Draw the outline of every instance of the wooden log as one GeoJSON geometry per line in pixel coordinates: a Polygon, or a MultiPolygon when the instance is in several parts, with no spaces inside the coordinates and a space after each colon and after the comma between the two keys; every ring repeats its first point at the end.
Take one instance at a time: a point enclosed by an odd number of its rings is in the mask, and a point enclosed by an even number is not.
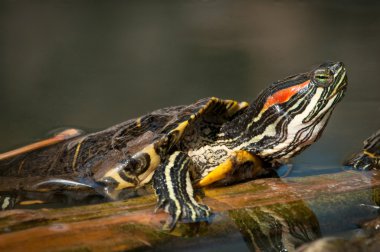
{"type": "MultiPolygon", "coordinates": [[[[310,218],[315,218],[317,225],[312,227],[318,229],[330,227],[332,223],[323,223],[313,215],[343,215],[347,222],[353,223],[371,218],[365,208],[361,209],[359,204],[372,204],[379,201],[380,177],[376,175],[350,172],[298,178],[278,179],[261,179],[226,187],[206,189],[203,202],[212,208],[216,216],[211,224],[204,223],[196,224],[179,224],[173,232],[163,231],[162,227],[168,216],[164,212],[153,213],[156,200],[153,194],[124,201],[57,209],[15,210],[0,212],[0,251],[32,251],[123,251],[135,249],[161,249],[185,247],[189,248],[194,247],[220,246],[227,244],[248,249],[242,239],[251,242],[247,238],[248,230],[240,232],[243,224],[249,222],[244,220],[240,222],[235,218],[245,218],[243,214],[237,215],[235,211],[265,208],[267,212],[271,211],[281,215],[281,218],[298,218],[296,214],[287,214],[301,208],[305,211],[310,208],[310,218]]],[[[301,217],[296,222],[309,222],[301,217]]],[[[318,230],[314,230],[315,237],[319,235],[318,230]]]]}

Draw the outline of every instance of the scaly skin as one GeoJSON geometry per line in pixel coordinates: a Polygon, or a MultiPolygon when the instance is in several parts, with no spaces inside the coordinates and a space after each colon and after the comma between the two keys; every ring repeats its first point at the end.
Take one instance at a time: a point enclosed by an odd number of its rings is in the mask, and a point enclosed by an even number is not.
{"type": "Polygon", "coordinates": [[[344,165],[349,166],[351,166],[356,169],[361,170],[374,170],[372,169],[379,170],[380,168],[380,130],[376,132],[364,141],[363,148],[360,152],[354,154],[348,159],[344,161],[344,165]]]}

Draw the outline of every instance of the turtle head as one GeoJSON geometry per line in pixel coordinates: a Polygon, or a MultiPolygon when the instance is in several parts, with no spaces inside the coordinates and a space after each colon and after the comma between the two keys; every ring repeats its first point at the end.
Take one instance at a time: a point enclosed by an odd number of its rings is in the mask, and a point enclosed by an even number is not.
{"type": "Polygon", "coordinates": [[[270,109],[269,113],[274,118],[285,117],[292,119],[296,118],[298,120],[293,122],[302,125],[309,122],[323,117],[334,109],[335,105],[341,100],[344,95],[347,85],[347,81],[346,70],[343,63],[339,62],[326,62],[309,72],[291,76],[274,83],[265,91],[261,95],[258,106],[260,108],[259,115],[270,109]]]}
{"type": "Polygon", "coordinates": [[[258,99],[247,109],[245,113],[235,120],[234,124],[238,126],[243,133],[240,138],[240,147],[248,150],[257,154],[265,159],[276,160],[286,159],[295,155],[317,140],[321,134],[335,106],[343,98],[347,85],[346,70],[343,63],[339,62],[326,62],[309,72],[291,76],[276,82],[271,85],[259,95],[258,99]]]}

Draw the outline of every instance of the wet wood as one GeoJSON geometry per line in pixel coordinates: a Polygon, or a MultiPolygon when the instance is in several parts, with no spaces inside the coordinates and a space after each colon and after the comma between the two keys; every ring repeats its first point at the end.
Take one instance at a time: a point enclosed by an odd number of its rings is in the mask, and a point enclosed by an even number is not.
{"type": "MultiPolygon", "coordinates": [[[[167,215],[162,212],[154,214],[155,199],[154,194],[125,201],[59,209],[17,210],[4,211],[0,213],[0,251],[24,251],[26,247],[30,251],[122,251],[136,249],[163,248],[171,248],[185,244],[214,241],[220,238],[227,239],[243,239],[239,235],[239,229],[229,216],[228,211],[281,204],[289,204],[303,200],[312,205],[318,203],[319,211],[330,211],[330,207],[347,208],[358,205],[364,199],[379,196],[380,180],[377,176],[370,177],[361,173],[341,173],[299,178],[279,179],[262,179],[227,187],[210,189],[206,190],[203,202],[209,205],[217,214],[212,224],[188,225],[179,225],[172,233],[162,230],[163,223],[167,220],[167,215]]],[[[357,216],[354,218],[365,218],[365,216],[357,216]]]]}

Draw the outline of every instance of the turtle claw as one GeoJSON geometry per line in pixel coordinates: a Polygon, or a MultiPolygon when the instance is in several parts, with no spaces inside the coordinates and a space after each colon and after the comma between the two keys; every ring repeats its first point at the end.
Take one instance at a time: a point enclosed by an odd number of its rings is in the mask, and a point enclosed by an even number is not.
{"type": "Polygon", "coordinates": [[[349,166],[350,166],[355,169],[361,171],[368,171],[374,169],[375,169],[375,167],[374,160],[372,159],[368,156],[362,153],[360,153],[353,156],[344,163],[344,165],[349,166]]]}
{"type": "Polygon", "coordinates": [[[179,205],[173,200],[165,200],[158,203],[155,211],[162,209],[170,215],[169,219],[166,222],[163,227],[164,230],[170,231],[174,229],[178,221],[185,223],[208,222],[212,214],[209,207],[205,205],[195,202],[187,202],[183,205],[179,205]]]}
{"type": "Polygon", "coordinates": [[[160,209],[164,209],[165,208],[164,206],[166,202],[166,200],[165,200],[161,197],[159,197],[158,201],[154,210],[154,213],[158,212],[160,209]]]}

